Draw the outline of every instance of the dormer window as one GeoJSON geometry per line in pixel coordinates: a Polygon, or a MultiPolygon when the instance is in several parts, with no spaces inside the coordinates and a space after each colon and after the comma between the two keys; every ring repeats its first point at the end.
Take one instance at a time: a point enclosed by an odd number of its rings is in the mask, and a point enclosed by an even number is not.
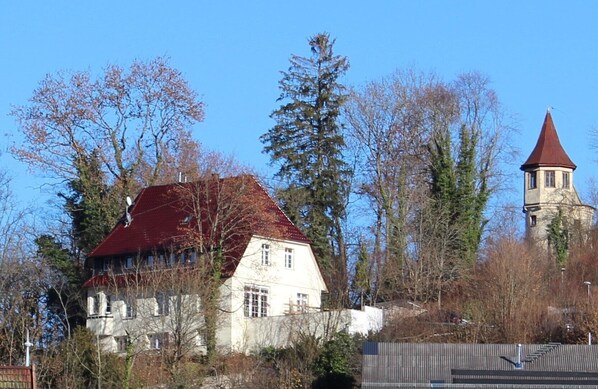
{"type": "Polygon", "coordinates": [[[567,189],[571,188],[570,187],[570,177],[568,172],[563,172],[562,175],[562,188],[567,189]]]}
{"type": "Polygon", "coordinates": [[[545,187],[548,188],[554,188],[555,186],[555,171],[545,171],[545,187]]]}
{"type": "Polygon", "coordinates": [[[537,172],[533,171],[535,172],[529,172],[528,175],[528,189],[533,189],[537,188],[537,172]]]}

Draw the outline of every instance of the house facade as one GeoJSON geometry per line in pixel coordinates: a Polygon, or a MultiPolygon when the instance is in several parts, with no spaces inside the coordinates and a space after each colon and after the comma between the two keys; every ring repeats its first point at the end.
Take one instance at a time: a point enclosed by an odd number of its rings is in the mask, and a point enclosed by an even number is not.
{"type": "Polygon", "coordinates": [[[537,143],[527,160],[521,165],[521,169],[524,173],[524,200],[523,211],[526,216],[526,234],[528,239],[547,248],[548,240],[547,228],[555,216],[561,211],[564,219],[564,228],[568,230],[571,239],[583,239],[592,226],[594,208],[588,205],[583,204],[575,188],[573,179],[576,166],[568,156],[561,144],[550,112],[547,112],[537,143]]]}
{"type": "Polygon", "coordinates": [[[129,346],[138,349],[160,349],[174,343],[191,352],[205,352],[206,306],[201,299],[207,299],[206,288],[217,272],[218,310],[209,314],[215,315],[217,350],[223,353],[249,350],[275,344],[284,345],[290,335],[281,329],[280,319],[267,321],[275,317],[287,317],[286,324],[291,319],[312,314],[320,314],[321,296],[327,289],[307,238],[286,216],[252,175],[230,178],[211,178],[205,182],[157,186],[144,189],[127,209],[125,217],[89,256],[87,265],[93,269],[93,275],[84,285],[87,292],[87,327],[99,337],[105,349],[116,352],[125,352],[129,346]],[[206,273],[206,263],[216,266],[206,273]]]}

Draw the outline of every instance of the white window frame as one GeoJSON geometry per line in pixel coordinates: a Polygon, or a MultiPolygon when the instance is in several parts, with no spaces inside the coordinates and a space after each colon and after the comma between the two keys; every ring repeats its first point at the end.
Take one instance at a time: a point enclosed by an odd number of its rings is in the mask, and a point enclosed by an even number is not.
{"type": "Polygon", "coordinates": [[[156,294],[155,298],[156,304],[156,311],[155,311],[157,316],[168,316],[170,312],[170,298],[169,294],[162,292],[156,294]]]}
{"type": "Polygon", "coordinates": [[[90,295],[89,306],[89,316],[95,316],[99,315],[100,311],[100,298],[101,296],[99,292],[91,296],[90,295]]]}
{"type": "Polygon", "coordinates": [[[128,336],[124,335],[126,336],[116,336],[114,337],[116,344],[117,352],[119,353],[123,353],[127,351],[128,341],[128,336]]]}
{"type": "Polygon", "coordinates": [[[285,248],[284,259],[284,267],[287,269],[293,269],[294,267],[294,249],[292,248],[285,248]]]}
{"type": "Polygon", "coordinates": [[[253,318],[258,317],[264,317],[268,316],[269,309],[269,305],[268,300],[269,291],[267,287],[259,286],[251,285],[253,286],[245,286],[244,291],[244,313],[245,317],[249,317],[253,318]]]}
{"type": "Polygon", "coordinates": [[[301,293],[299,292],[298,291],[296,300],[297,306],[297,311],[303,313],[307,312],[309,305],[309,295],[305,293],[301,293]]]}
{"type": "Polygon", "coordinates": [[[112,315],[112,299],[111,295],[105,294],[104,297],[105,304],[104,305],[104,309],[105,315],[112,315]]]}
{"type": "Polygon", "coordinates": [[[271,265],[271,248],[270,244],[266,243],[263,243],[261,247],[261,261],[262,265],[267,266],[271,265]]]}
{"type": "Polygon", "coordinates": [[[127,299],[123,299],[124,310],[124,314],[123,318],[126,319],[131,319],[135,318],[137,313],[136,310],[136,299],[134,298],[125,298],[127,299]]]}
{"type": "Polygon", "coordinates": [[[168,342],[168,333],[150,333],[152,334],[148,334],[149,348],[152,350],[160,350],[166,347],[166,346],[168,342]]]}

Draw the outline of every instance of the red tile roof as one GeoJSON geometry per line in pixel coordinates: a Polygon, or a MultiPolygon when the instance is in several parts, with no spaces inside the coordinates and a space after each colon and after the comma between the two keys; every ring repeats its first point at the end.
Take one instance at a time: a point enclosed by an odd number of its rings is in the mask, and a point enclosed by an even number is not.
{"type": "Polygon", "coordinates": [[[224,258],[223,270],[225,274],[232,275],[246,248],[252,235],[256,235],[305,243],[310,243],[309,239],[293,224],[253,176],[246,175],[228,178],[212,178],[192,183],[163,185],[149,187],[142,190],[135,200],[129,212],[132,218],[130,225],[120,222],[104,240],[89,254],[89,259],[130,254],[134,255],[164,250],[187,248],[197,246],[192,243],[201,240],[203,247],[222,246],[224,258]],[[201,215],[202,220],[199,224],[192,215],[201,215]],[[245,200],[245,206],[238,204],[229,204],[236,201],[240,203],[245,200]],[[244,200],[240,200],[241,192],[245,193],[244,200]],[[226,187],[229,195],[224,195],[226,187]]]}
{"type": "Polygon", "coordinates": [[[550,112],[547,112],[537,143],[535,147],[525,163],[521,166],[521,170],[525,170],[530,168],[543,167],[560,167],[576,169],[576,165],[571,160],[561,145],[550,112]]]}

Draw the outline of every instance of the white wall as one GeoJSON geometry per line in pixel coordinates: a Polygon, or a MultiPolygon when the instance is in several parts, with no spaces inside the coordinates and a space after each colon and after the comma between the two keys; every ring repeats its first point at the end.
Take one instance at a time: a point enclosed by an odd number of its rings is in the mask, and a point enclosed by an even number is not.
{"type": "MultiPolygon", "coordinates": [[[[249,343],[255,344],[260,343],[252,336],[268,336],[278,343],[279,337],[271,333],[259,333],[254,330],[256,323],[276,323],[262,318],[244,317],[244,295],[246,286],[258,286],[268,289],[268,317],[284,317],[292,309],[296,309],[297,292],[308,295],[308,307],[310,311],[319,311],[321,304],[321,293],[327,289],[309,245],[295,242],[274,240],[253,236],[233,276],[225,280],[220,288],[221,299],[220,306],[222,312],[218,320],[217,339],[217,346],[220,352],[224,353],[246,349],[245,345],[249,343]],[[262,245],[265,243],[270,245],[270,264],[266,265],[262,264],[262,245]],[[285,247],[293,250],[293,268],[285,268],[285,247]]],[[[112,297],[112,312],[109,316],[103,315],[89,317],[86,326],[97,335],[108,336],[132,336],[134,342],[147,343],[147,333],[169,332],[170,316],[157,316],[154,311],[155,301],[153,297],[137,297],[137,317],[132,319],[125,318],[124,298],[115,293],[112,297]]],[[[94,296],[103,289],[90,288],[87,295],[94,296]]],[[[113,352],[116,348],[116,343],[105,341],[113,352]]],[[[100,314],[105,311],[105,301],[101,300],[100,314]]],[[[201,327],[203,319],[197,317],[197,327],[201,327]]],[[[301,315],[293,315],[295,323],[301,315]]],[[[198,350],[203,348],[198,339],[198,350]]],[[[88,305],[92,303],[88,296],[88,305]]]]}
{"type": "Polygon", "coordinates": [[[321,294],[326,288],[317,264],[309,245],[294,242],[273,240],[260,237],[253,237],[250,242],[232,278],[223,284],[221,291],[230,295],[229,305],[231,313],[226,325],[219,332],[219,343],[223,349],[227,349],[225,341],[230,345],[229,351],[242,349],[252,334],[246,330],[249,322],[262,319],[244,316],[244,292],[245,286],[259,286],[268,288],[268,316],[281,316],[289,313],[291,309],[296,308],[297,293],[307,294],[309,308],[313,311],[319,311],[321,304],[321,294]],[[293,268],[286,268],[284,262],[285,248],[293,249],[294,259],[293,268]],[[270,265],[262,265],[262,244],[270,244],[270,265]]]}

